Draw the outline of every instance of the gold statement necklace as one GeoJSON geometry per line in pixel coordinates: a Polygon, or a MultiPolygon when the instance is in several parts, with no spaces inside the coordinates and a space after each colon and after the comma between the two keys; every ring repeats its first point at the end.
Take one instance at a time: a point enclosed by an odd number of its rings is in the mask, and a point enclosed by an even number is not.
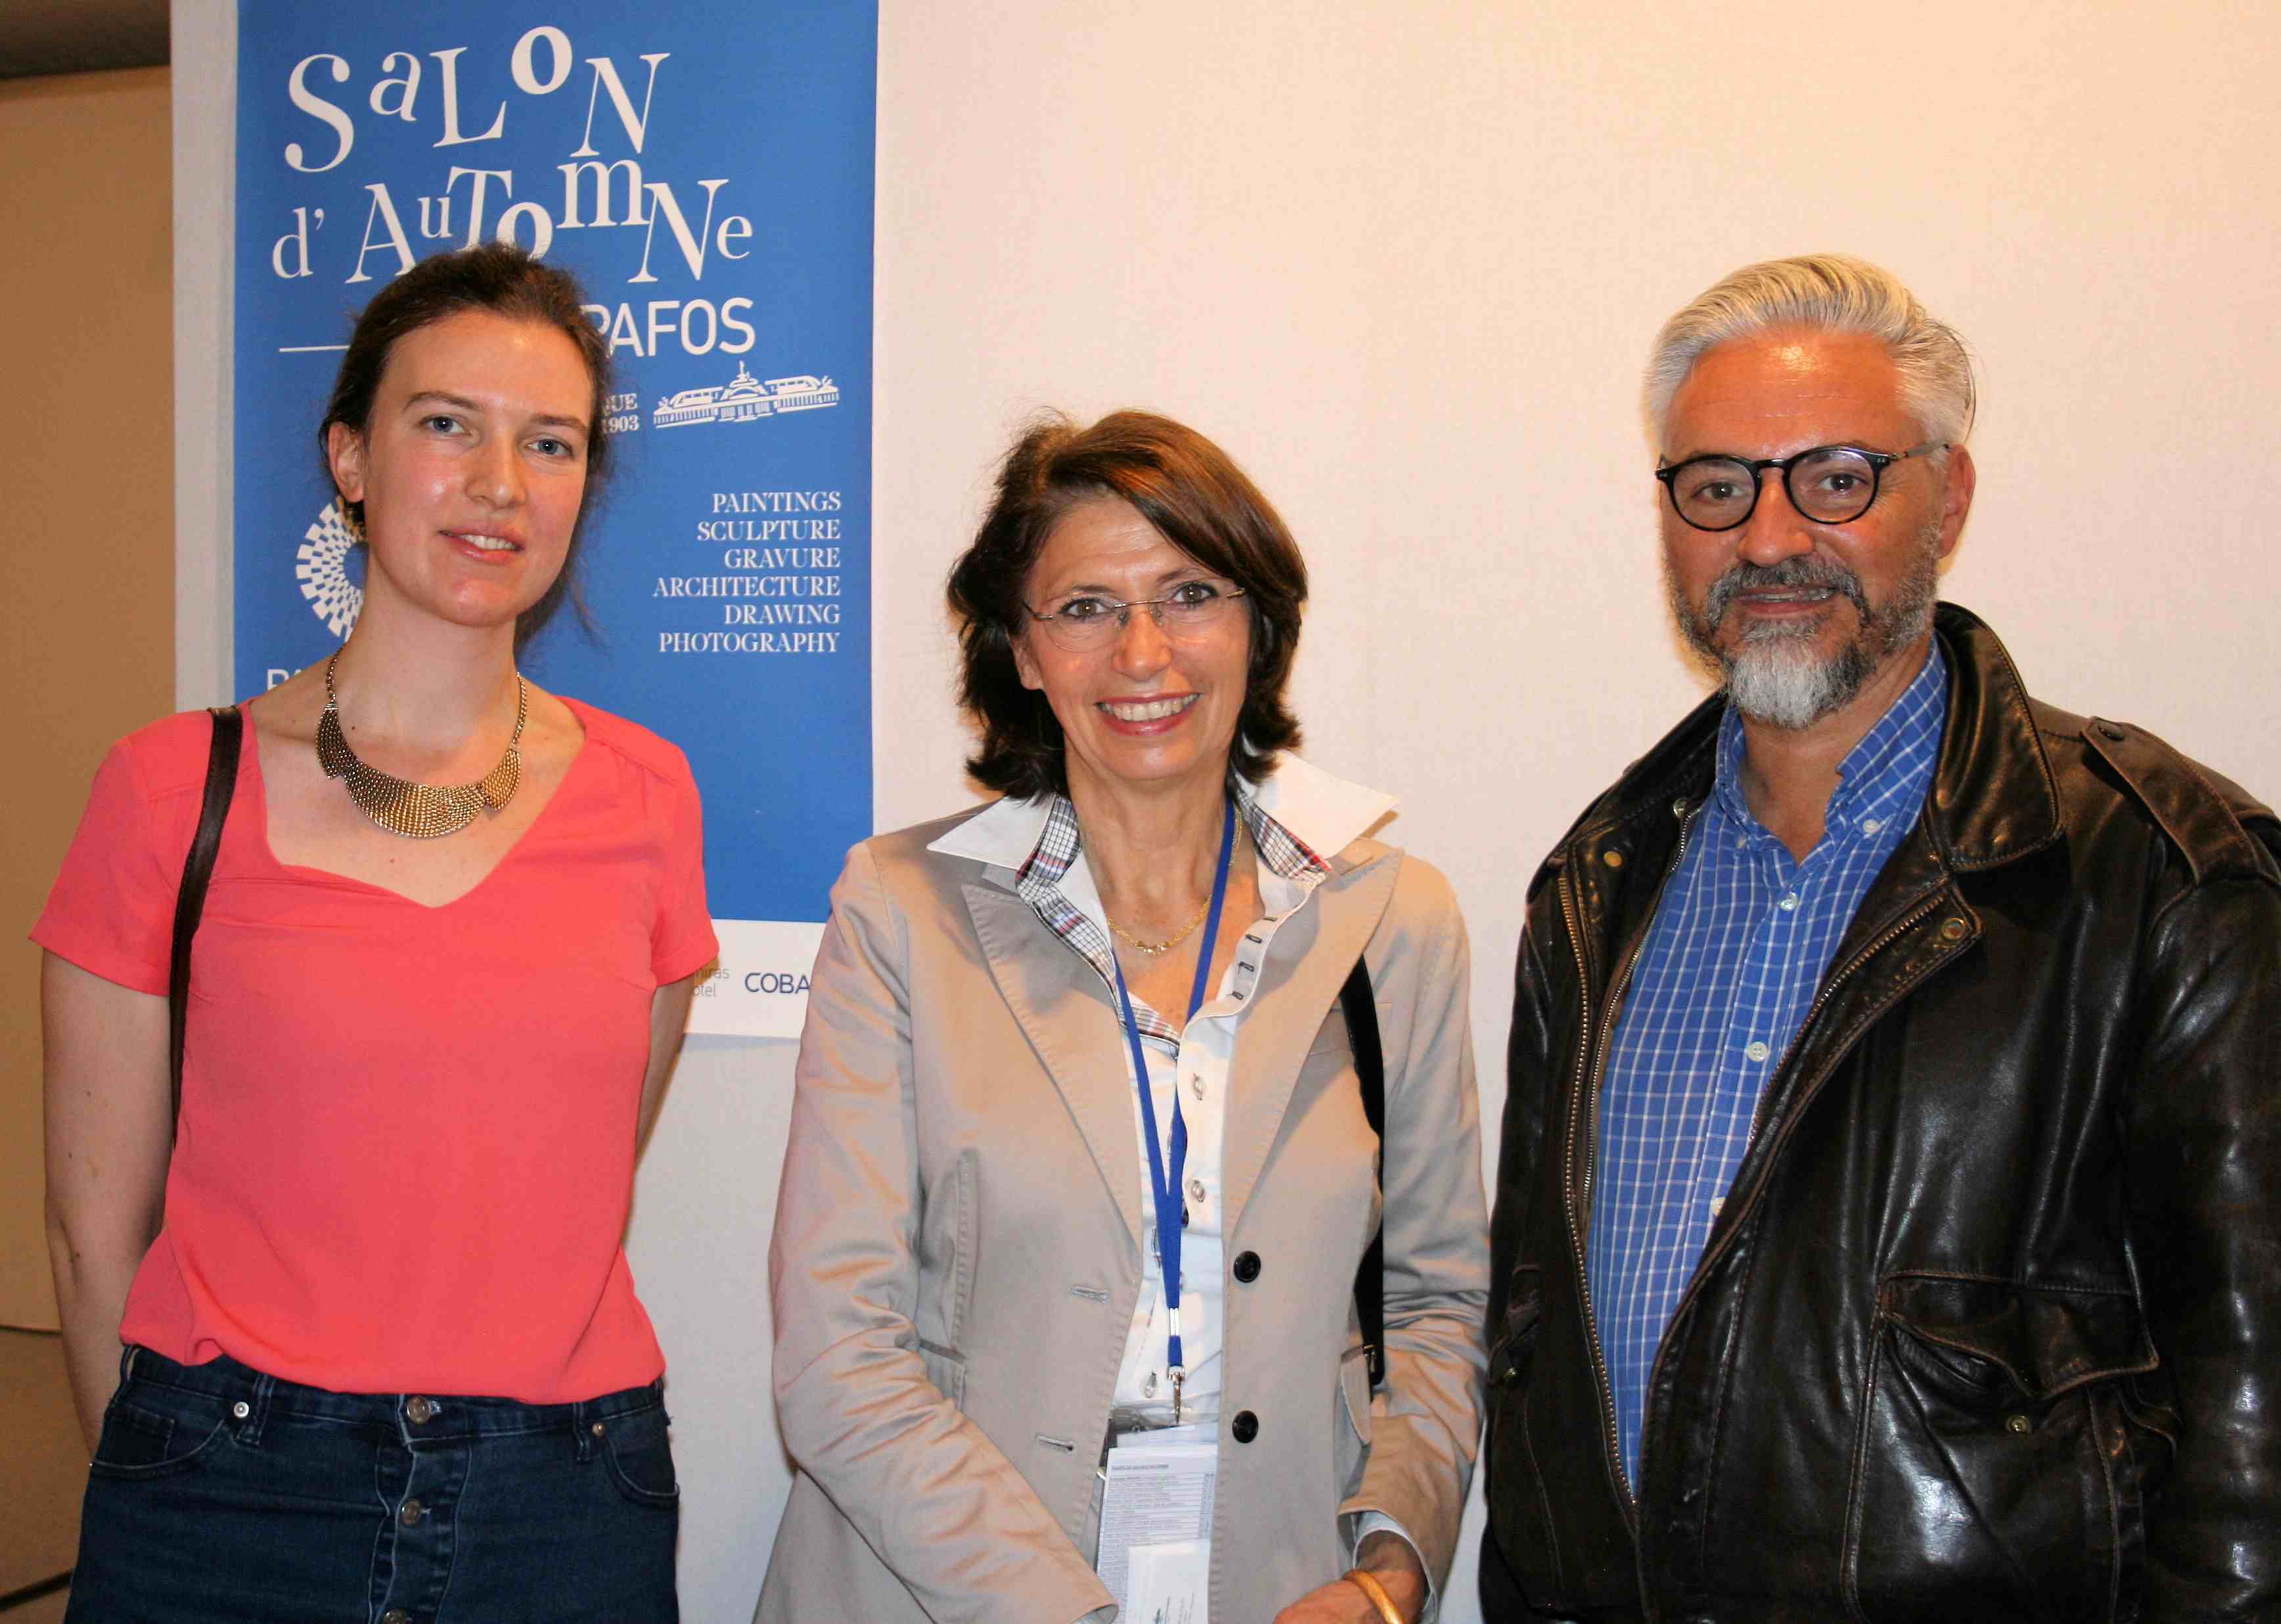
{"type": "Polygon", "coordinates": [[[316,743],[319,760],[327,777],[344,779],[353,802],[375,824],[396,835],[414,839],[434,839],[450,835],[468,826],[481,812],[504,809],[517,791],[520,779],[519,742],[528,714],[528,686],[517,672],[518,699],[513,733],[500,762],[479,781],[453,786],[437,786],[404,780],[375,769],[358,757],[349,746],[339,723],[334,679],[337,651],[325,667],[327,704],[318,723],[316,743]]]}

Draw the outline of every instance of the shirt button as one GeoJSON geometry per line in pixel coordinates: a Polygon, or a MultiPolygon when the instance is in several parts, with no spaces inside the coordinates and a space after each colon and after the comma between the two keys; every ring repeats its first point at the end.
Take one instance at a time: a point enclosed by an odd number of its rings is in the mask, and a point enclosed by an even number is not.
{"type": "Polygon", "coordinates": [[[1157,1389],[1157,1375],[1152,1371],[1145,1374],[1140,1384],[1140,1389],[1144,1396],[1154,1396],[1157,1389]]]}
{"type": "Polygon", "coordinates": [[[439,1407],[426,1396],[414,1396],[406,1404],[406,1415],[414,1425],[423,1425],[434,1418],[439,1407]]]}
{"type": "Polygon", "coordinates": [[[1883,825],[1883,820],[1876,818],[1868,818],[1862,820],[1860,827],[1862,833],[1873,836],[1879,832],[1883,825]]]}
{"type": "Polygon", "coordinates": [[[1712,1216],[1715,1218],[1722,1213],[1725,1197],[1720,1196],[1711,1198],[1709,1202],[1709,1210],[1712,1216]]]}
{"type": "Polygon", "coordinates": [[[417,1527],[423,1519],[425,1512],[421,1503],[415,1497],[403,1503],[398,1514],[398,1521],[406,1528],[417,1527]]]}
{"type": "Polygon", "coordinates": [[[1200,1178],[1192,1178],[1188,1182],[1187,1190],[1190,1196],[1195,1203],[1202,1203],[1206,1200],[1206,1190],[1200,1178]]]}
{"type": "Polygon", "coordinates": [[[1795,911],[1799,904],[1799,899],[1796,893],[1783,895],[1778,905],[1782,911],[1789,912],[1795,911]]]}
{"type": "Polygon", "coordinates": [[[1233,1261],[1233,1272],[1237,1281],[1248,1284],[1256,1280],[1261,1271],[1261,1261],[1256,1252],[1247,1250],[1239,1254],[1233,1261]]]}
{"type": "Polygon", "coordinates": [[[1231,1435],[1238,1443],[1249,1443],[1258,1434],[1258,1421],[1254,1412],[1245,1410],[1236,1413],[1231,1423],[1231,1435]]]}
{"type": "Polygon", "coordinates": [[[1768,1046],[1762,1040],[1750,1042],[1744,1052],[1747,1058],[1753,1063],[1762,1063],[1767,1058],[1770,1052],[1768,1046]]]}
{"type": "Polygon", "coordinates": [[[1191,1091],[1194,1097],[1200,1101],[1204,1097],[1205,1090],[1204,1079],[1199,1074],[1195,1074],[1189,1079],[1191,1091]]]}

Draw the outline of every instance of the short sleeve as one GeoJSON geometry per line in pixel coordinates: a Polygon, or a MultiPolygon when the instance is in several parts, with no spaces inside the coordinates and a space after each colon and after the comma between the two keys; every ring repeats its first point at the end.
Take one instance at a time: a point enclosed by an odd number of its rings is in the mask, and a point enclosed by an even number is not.
{"type": "Polygon", "coordinates": [[[183,849],[168,854],[158,836],[151,795],[139,772],[130,740],[113,746],[98,769],[85,809],[43,913],[30,934],[33,941],[95,975],[137,992],[163,996],[169,991],[172,927],[183,849]]]}
{"type": "Polygon", "coordinates": [[[659,915],[653,932],[653,971],[661,986],[681,980],[710,962],[717,954],[717,942],[710,917],[703,866],[702,818],[699,793],[684,761],[677,761],[679,769],[665,831],[664,875],[659,915]]]}

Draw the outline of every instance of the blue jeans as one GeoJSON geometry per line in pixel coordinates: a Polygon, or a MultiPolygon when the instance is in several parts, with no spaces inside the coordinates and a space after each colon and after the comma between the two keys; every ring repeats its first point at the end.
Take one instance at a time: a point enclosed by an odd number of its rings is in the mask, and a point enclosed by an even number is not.
{"type": "Polygon", "coordinates": [[[66,1624],[468,1624],[578,1620],[604,1624],[669,1624],[678,1617],[673,1581],[678,1495],[660,1382],[576,1404],[531,1405],[499,1398],[342,1394],[273,1379],[225,1357],[194,1367],[130,1348],[92,1466],[66,1624]]]}

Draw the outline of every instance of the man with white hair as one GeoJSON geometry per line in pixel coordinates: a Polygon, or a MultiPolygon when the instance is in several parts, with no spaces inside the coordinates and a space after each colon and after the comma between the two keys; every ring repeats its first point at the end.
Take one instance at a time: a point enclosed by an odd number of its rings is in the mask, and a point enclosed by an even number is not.
{"type": "Polygon", "coordinates": [[[1648,376],[1667,587],[1680,629],[1721,687],[1584,813],[1532,881],[1519,971],[1493,1238],[1484,1607],[1488,1620],[2271,1620],[2281,1616],[2281,828],[2269,810],[2143,731],[2033,701],[1991,630],[1936,592],[1974,497],[1970,366],[1960,342],[1885,271],[1851,258],[1813,255],[1738,270],[1666,324],[1648,376]]]}

